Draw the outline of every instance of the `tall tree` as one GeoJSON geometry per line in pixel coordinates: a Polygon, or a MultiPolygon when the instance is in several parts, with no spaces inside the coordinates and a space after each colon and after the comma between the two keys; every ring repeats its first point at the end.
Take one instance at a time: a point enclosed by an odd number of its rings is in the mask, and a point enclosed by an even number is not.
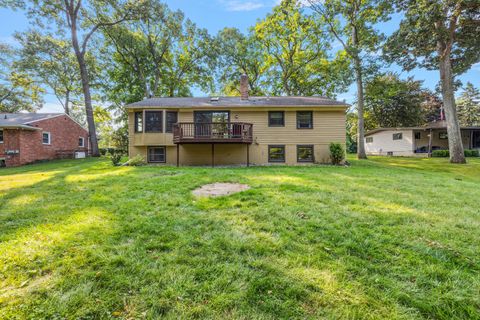
{"type": "Polygon", "coordinates": [[[143,2],[141,1],[133,2],[127,0],[24,0],[8,1],[2,0],[0,5],[6,5],[15,8],[21,8],[25,9],[36,25],[45,28],[52,28],[52,22],[54,22],[58,33],[63,34],[68,34],[78,64],[84,98],[86,115],[91,145],[91,151],[93,156],[99,156],[97,137],[93,112],[91,88],[91,77],[86,58],[92,38],[100,28],[104,28],[118,24],[128,19],[133,12],[134,4],[143,2]]]}
{"type": "Polygon", "coordinates": [[[40,108],[41,108],[43,100],[42,97],[44,91],[29,75],[14,68],[15,61],[14,56],[18,54],[13,48],[5,44],[0,43],[0,112],[12,113],[24,111],[34,112],[40,108]]]}
{"type": "Polygon", "coordinates": [[[468,82],[464,90],[457,100],[457,104],[459,121],[462,126],[480,126],[480,90],[474,87],[472,83],[468,82]]]}
{"type": "Polygon", "coordinates": [[[190,90],[192,86],[197,86],[207,91],[211,89],[213,81],[213,71],[214,52],[213,40],[205,29],[198,28],[194,23],[184,17],[182,11],[172,11],[164,4],[157,0],[147,0],[144,5],[138,18],[104,30],[107,41],[106,54],[113,58],[114,63],[108,69],[110,81],[108,90],[112,101],[119,103],[124,102],[131,102],[154,95],[159,96],[186,96],[191,95],[190,90]]]}
{"type": "Polygon", "coordinates": [[[480,11],[480,2],[476,0],[396,0],[397,8],[405,14],[398,30],[392,34],[386,45],[387,57],[403,66],[407,71],[417,67],[422,67],[431,70],[439,70],[441,88],[447,125],[450,156],[450,163],[465,163],[463,146],[455,103],[454,94],[454,77],[468,70],[472,65],[480,60],[480,11]]]}
{"type": "Polygon", "coordinates": [[[365,113],[369,115],[373,127],[408,127],[417,126],[422,123],[422,103],[424,100],[424,95],[421,81],[416,81],[411,78],[404,80],[400,79],[398,75],[393,73],[389,73],[377,76],[366,83],[365,90],[365,113]]]}
{"type": "Polygon", "coordinates": [[[127,103],[150,97],[150,95],[163,95],[162,78],[165,65],[167,52],[172,45],[174,39],[180,34],[181,24],[184,19],[183,12],[172,12],[166,5],[154,0],[144,2],[149,5],[149,10],[143,10],[138,20],[135,20],[103,30],[106,37],[106,54],[112,57],[114,62],[108,70],[109,77],[113,80],[109,89],[112,94],[112,100],[117,101],[116,97],[122,97],[122,101],[127,103]],[[124,94],[118,94],[125,90],[124,94]]]}
{"type": "Polygon", "coordinates": [[[265,65],[261,44],[252,33],[245,35],[235,28],[225,28],[218,33],[216,40],[219,60],[218,58],[219,80],[222,93],[229,95],[240,95],[240,75],[244,74],[248,75],[250,90],[250,94],[259,96],[266,94],[267,90],[264,83],[265,65]]]}
{"type": "Polygon", "coordinates": [[[51,90],[64,109],[66,114],[72,115],[72,104],[76,102],[78,105],[82,92],[81,81],[77,62],[71,46],[68,40],[64,39],[57,39],[51,34],[42,34],[38,31],[31,30],[23,33],[16,33],[15,37],[21,46],[19,50],[19,58],[16,62],[17,67],[32,77],[38,83],[44,85],[51,90]]]}
{"type": "Polygon", "coordinates": [[[304,12],[304,7],[299,0],[283,0],[266,18],[255,25],[255,36],[264,48],[265,61],[272,94],[279,95],[323,95],[333,97],[339,92],[345,89],[349,81],[349,73],[348,60],[344,54],[340,52],[333,61],[328,54],[330,47],[330,40],[328,35],[323,32],[323,21],[315,20],[304,12]]]}
{"type": "Polygon", "coordinates": [[[215,55],[214,39],[208,33],[207,29],[198,28],[195,23],[187,19],[182,25],[181,32],[171,48],[167,51],[166,60],[166,67],[163,80],[167,90],[167,95],[171,97],[178,96],[187,96],[191,95],[190,88],[196,86],[207,92],[212,92],[214,89],[213,85],[214,81],[215,55]]]}
{"type": "Polygon", "coordinates": [[[358,119],[357,132],[357,157],[362,160],[367,158],[365,150],[364,139],[365,128],[364,119],[364,79],[374,65],[372,62],[376,60],[374,56],[384,38],[383,34],[377,31],[373,26],[378,23],[388,19],[391,8],[389,1],[381,0],[308,0],[311,5],[311,9],[326,21],[328,31],[332,35],[340,42],[349,57],[353,62],[353,66],[357,89],[357,115],[358,119]]]}

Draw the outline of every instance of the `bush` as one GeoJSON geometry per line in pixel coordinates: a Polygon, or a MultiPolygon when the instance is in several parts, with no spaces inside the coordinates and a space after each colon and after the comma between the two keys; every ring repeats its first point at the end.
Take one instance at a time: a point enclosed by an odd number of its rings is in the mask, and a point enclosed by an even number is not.
{"type": "Polygon", "coordinates": [[[329,147],[331,161],[333,165],[338,165],[342,163],[345,158],[345,153],[344,149],[342,145],[338,143],[331,143],[329,147]]]}
{"type": "Polygon", "coordinates": [[[144,158],[140,155],[136,155],[136,156],[128,160],[124,165],[127,166],[142,166],[146,164],[146,162],[144,158]]]}
{"type": "Polygon", "coordinates": [[[465,156],[468,157],[478,157],[480,156],[479,154],[479,150],[470,150],[466,149],[468,150],[464,150],[465,156]]]}
{"type": "Polygon", "coordinates": [[[110,160],[111,158],[112,163],[114,166],[118,166],[120,163],[122,156],[122,154],[117,152],[118,153],[114,153],[110,155],[110,160]]]}
{"type": "Polygon", "coordinates": [[[449,150],[433,150],[432,153],[432,157],[449,157],[449,150]]]}
{"type": "MultiPolygon", "coordinates": [[[[433,151],[432,152],[432,157],[449,157],[449,150],[435,150],[433,151]]],[[[465,157],[479,157],[479,151],[477,150],[473,150],[466,149],[464,152],[465,157]]]]}
{"type": "Polygon", "coordinates": [[[125,150],[120,148],[115,148],[111,147],[109,148],[99,148],[99,152],[101,156],[107,156],[109,155],[118,153],[122,155],[126,155],[126,151],[125,150]]]}

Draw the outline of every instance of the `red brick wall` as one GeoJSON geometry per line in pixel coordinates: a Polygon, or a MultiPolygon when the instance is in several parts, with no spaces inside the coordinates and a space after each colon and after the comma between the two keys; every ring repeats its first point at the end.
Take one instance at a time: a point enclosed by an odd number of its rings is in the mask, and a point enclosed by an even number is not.
{"type": "Polygon", "coordinates": [[[41,160],[48,160],[58,158],[58,151],[83,151],[87,152],[88,140],[88,132],[74,121],[67,116],[60,116],[49,119],[42,120],[29,124],[42,129],[33,131],[21,130],[5,130],[4,132],[5,150],[10,150],[16,144],[16,150],[20,150],[20,154],[9,157],[5,156],[7,166],[12,166],[21,165],[41,160]],[[42,132],[50,132],[50,145],[42,144],[42,132]],[[84,138],[85,144],[83,148],[78,145],[80,136],[84,138]],[[5,137],[5,132],[9,133],[5,137]]]}
{"type": "Polygon", "coordinates": [[[3,129],[3,137],[4,143],[0,143],[0,158],[5,158],[6,164],[8,166],[16,166],[20,165],[20,154],[6,154],[6,150],[20,150],[20,137],[21,131],[14,129],[3,129]]]}

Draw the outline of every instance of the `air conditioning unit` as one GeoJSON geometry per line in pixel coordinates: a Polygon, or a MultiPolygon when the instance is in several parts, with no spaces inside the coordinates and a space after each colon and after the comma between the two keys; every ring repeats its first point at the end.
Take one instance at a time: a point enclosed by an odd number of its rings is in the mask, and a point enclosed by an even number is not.
{"type": "Polygon", "coordinates": [[[86,153],[82,151],[78,151],[80,152],[75,152],[75,159],[81,159],[86,158],[86,153]]]}

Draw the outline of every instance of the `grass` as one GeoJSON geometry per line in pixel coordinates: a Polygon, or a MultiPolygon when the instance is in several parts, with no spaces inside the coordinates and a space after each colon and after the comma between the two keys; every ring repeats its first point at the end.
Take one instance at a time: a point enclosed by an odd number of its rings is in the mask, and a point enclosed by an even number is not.
{"type": "Polygon", "coordinates": [[[480,319],[480,160],[469,159],[469,165],[451,165],[444,159],[376,158],[365,161],[352,160],[352,167],[295,167],[211,168],[112,167],[108,160],[94,159],[55,162],[0,170],[0,319],[109,319],[203,318],[240,319],[346,318],[379,319],[480,319]],[[226,197],[199,200],[191,197],[191,190],[210,182],[237,182],[250,184],[251,190],[226,197]]]}

